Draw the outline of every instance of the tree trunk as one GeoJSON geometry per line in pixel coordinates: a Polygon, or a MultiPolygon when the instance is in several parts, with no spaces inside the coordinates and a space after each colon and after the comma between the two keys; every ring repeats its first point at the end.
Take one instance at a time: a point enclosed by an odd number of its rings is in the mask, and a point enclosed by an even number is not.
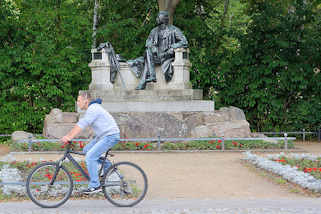
{"type": "Polygon", "coordinates": [[[172,24],[173,24],[173,15],[174,15],[177,4],[181,1],[179,0],[158,0],[158,2],[159,10],[161,11],[165,10],[169,12],[169,18],[170,16],[169,23],[172,24]]]}
{"type": "Polygon", "coordinates": [[[93,22],[93,26],[92,41],[92,48],[96,48],[97,47],[96,40],[96,32],[98,20],[98,14],[97,14],[98,12],[99,4],[98,0],[95,0],[94,9],[93,22]]]}
{"type": "Polygon", "coordinates": [[[225,0],[224,6],[224,10],[223,15],[221,21],[221,26],[222,28],[225,27],[226,16],[228,12],[229,6],[229,0],[225,0]]]}
{"type": "MultiPolygon", "coordinates": [[[[221,20],[221,29],[225,28],[225,23],[228,12],[230,2],[229,0],[225,0],[224,5],[224,10],[221,20]]],[[[221,31],[217,39],[216,46],[215,44],[214,48],[216,51],[220,46],[222,44],[223,36],[224,36],[221,31]]]]}

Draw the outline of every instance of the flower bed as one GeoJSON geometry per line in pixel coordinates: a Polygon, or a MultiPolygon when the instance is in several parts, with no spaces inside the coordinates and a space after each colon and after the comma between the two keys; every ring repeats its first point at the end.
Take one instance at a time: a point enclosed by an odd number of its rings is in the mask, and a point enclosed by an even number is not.
{"type": "Polygon", "coordinates": [[[283,165],[289,165],[298,169],[296,170],[302,171],[311,175],[315,178],[317,179],[321,179],[321,155],[318,156],[310,154],[288,154],[286,155],[282,153],[281,154],[275,155],[269,155],[268,158],[274,161],[278,162],[283,165]]]}
{"type": "Polygon", "coordinates": [[[319,172],[316,170],[311,170],[311,172],[303,172],[308,168],[318,168],[313,164],[319,164],[320,157],[316,157],[312,155],[306,154],[301,155],[295,154],[288,156],[282,153],[278,155],[268,155],[267,158],[261,157],[250,152],[245,153],[246,158],[245,159],[259,168],[269,171],[273,173],[281,176],[285,179],[289,181],[299,185],[304,188],[308,189],[315,192],[321,192],[321,180],[317,178],[319,178],[319,172]],[[313,173],[316,173],[316,177],[313,176],[313,173]],[[318,163],[312,163],[316,161],[318,163]]]}
{"type": "MultiPolygon", "coordinates": [[[[6,183],[3,185],[0,184],[0,200],[23,199],[27,199],[25,187],[25,182],[29,173],[30,173],[32,169],[43,161],[37,162],[33,162],[27,161],[21,162],[13,161],[11,162],[0,162],[0,183],[6,183]]],[[[64,165],[69,171],[73,179],[74,183],[73,197],[84,197],[79,194],[80,190],[87,187],[88,182],[84,176],[76,169],[74,165],[65,161],[64,165]]],[[[84,161],[79,161],[79,164],[86,170],[86,166],[84,161]]],[[[102,197],[102,194],[98,194],[97,197],[102,197]]],[[[44,175],[49,177],[52,175],[44,175]]]]}
{"type": "MultiPolygon", "coordinates": [[[[284,149],[284,141],[274,142],[269,142],[261,140],[250,140],[228,141],[224,141],[224,146],[222,140],[212,140],[208,141],[197,141],[175,142],[161,142],[161,150],[222,150],[224,147],[224,150],[244,150],[267,149],[284,149]]],[[[157,142],[129,142],[121,141],[112,148],[116,151],[130,150],[134,150],[149,151],[158,150],[157,142]]],[[[31,149],[33,151],[60,151],[64,150],[64,146],[58,142],[38,142],[32,144],[31,149]]],[[[28,151],[29,147],[29,143],[11,143],[10,146],[12,151],[28,151]]],[[[75,150],[82,150],[88,142],[82,141],[76,141],[72,143],[75,150]]],[[[289,140],[287,148],[291,149],[294,148],[293,142],[289,140]]]]}

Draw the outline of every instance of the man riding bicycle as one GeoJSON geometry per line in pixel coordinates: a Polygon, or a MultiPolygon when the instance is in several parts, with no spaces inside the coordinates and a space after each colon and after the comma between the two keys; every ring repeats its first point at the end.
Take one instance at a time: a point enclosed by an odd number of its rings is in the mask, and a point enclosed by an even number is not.
{"type": "MultiPolygon", "coordinates": [[[[100,192],[101,190],[98,172],[98,166],[100,162],[99,157],[105,152],[111,148],[120,141],[120,133],[119,128],[111,114],[108,112],[100,105],[102,101],[101,99],[92,100],[90,93],[86,91],[80,91],[77,100],[77,106],[82,110],[86,110],[85,114],[67,135],[63,136],[61,140],[64,144],[70,141],[76,136],[84,129],[88,126],[91,126],[95,134],[95,138],[91,142],[85,146],[83,150],[86,155],[85,159],[90,179],[88,189],[81,191],[85,194],[100,192]]],[[[105,167],[106,171],[111,164],[110,161],[106,160],[105,167]]]]}

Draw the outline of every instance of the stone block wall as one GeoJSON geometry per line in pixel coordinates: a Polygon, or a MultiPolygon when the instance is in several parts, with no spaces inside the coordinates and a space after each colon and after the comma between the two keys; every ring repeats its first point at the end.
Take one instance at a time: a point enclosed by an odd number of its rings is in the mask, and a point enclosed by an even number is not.
{"type": "MultiPolygon", "coordinates": [[[[111,112],[120,128],[121,132],[121,138],[139,138],[156,137],[160,133],[162,137],[223,137],[251,137],[249,125],[242,110],[235,107],[225,107],[213,112],[111,112]]],[[[65,135],[75,124],[79,118],[79,113],[63,112],[58,109],[54,109],[46,116],[43,134],[48,137],[55,138],[59,138],[65,135]]],[[[89,129],[83,132],[79,137],[84,137],[86,138],[93,134],[89,129]]]]}

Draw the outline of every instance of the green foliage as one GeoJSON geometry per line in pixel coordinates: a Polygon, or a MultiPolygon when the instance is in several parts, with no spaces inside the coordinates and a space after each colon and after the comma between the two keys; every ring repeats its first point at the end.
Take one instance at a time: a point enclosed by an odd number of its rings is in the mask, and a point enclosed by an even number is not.
{"type": "Polygon", "coordinates": [[[314,10],[310,1],[295,0],[291,1],[263,1],[253,0],[248,2],[248,13],[251,17],[251,21],[248,26],[247,33],[239,36],[240,48],[224,66],[223,72],[224,76],[223,88],[219,95],[225,98],[222,102],[226,105],[234,105],[244,110],[253,129],[257,131],[268,130],[299,130],[303,128],[314,131],[319,127],[321,120],[321,75],[317,72],[320,68],[320,49],[321,45],[320,28],[320,16],[314,10]]]}
{"type": "Polygon", "coordinates": [[[145,48],[145,42],[151,29],[155,26],[155,22],[158,9],[157,8],[157,1],[137,1],[134,3],[129,0],[118,1],[116,5],[113,0],[106,0],[100,2],[99,19],[97,37],[97,44],[108,41],[111,42],[116,52],[119,53],[127,59],[132,59],[143,55],[145,48]]]}
{"type": "Polygon", "coordinates": [[[174,25],[175,25],[182,29],[188,40],[190,51],[190,58],[192,65],[192,67],[190,71],[193,88],[199,88],[204,90],[204,94],[206,98],[210,98],[209,93],[213,86],[219,87],[219,66],[226,56],[228,54],[227,47],[220,45],[226,40],[222,36],[226,34],[226,28],[222,27],[219,21],[221,20],[221,12],[217,8],[218,3],[223,1],[212,1],[212,2],[201,0],[202,1],[190,0],[181,1],[175,12],[174,21],[174,25]],[[214,16],[219,12],[220,16],[214,16]]]}
{"type": "Polygon", "coordinates": [[[11,143],[10,137],[0,137],[0,145],[10,145],[11,143]]]}
{"type": "MultiPolygon", "coordinates": [[[[321,24],[320,1],[314,0],[305,1],[301,0],[272,1],[262,0],[240,0],[230,1],[227,8],[223,0],[185,0],[178,3],[174,16],[174,24],[180,28],[186,36],[190,45],[191,79],[193,87],[204,89],[204,98],[216,100],[216,107],[232,105],[243,109],[253,129],[259,131],[298,130],[303,128],[313,131],[320,126],[321,98],[320,70],[321,24]]],[[[90,81],[90,70],[88,66],[90,58],[94,1],[70,0],[51,1],[47,0],[0,0],[0,91],[0,133],[11,133],[16,130],[23,130],[36,133],[41,133],[45,116],[53,108],[59,108],[65,111],[74,111],[75,97],[80,89],[86,89],[90,81]]],[[[100,1],[97,37],[97,44],[107,41],[111,42],[116,52],[128,59],[133,59],[144,54],[146,37],[154,26],[158,10],[157,1],[118,1],[105,0],[100,1]]]]}
{"type": "Polygon", "coordinates": [[[0,8],[0,14],[7,14],[0,20],[2,28],[0,32],[1,43],[0,46],[0,79],[1,83],[0,108],[0,113],[2,116],[0,119],[0,133],[10,133],[16,130],[24,130],[38,133],[42,130],[44,116],[53,108],[57,107],[69,111],[74,109],[74,98],[78,91],[88,85],[90,76],[90,72],[88,67],[90,48],[90,18],[88,12],[84,10],[88,5],[83,1],[19,1],[18,10],[18,15],[12,11],[8,11],[5,6],[0,8]]]}

